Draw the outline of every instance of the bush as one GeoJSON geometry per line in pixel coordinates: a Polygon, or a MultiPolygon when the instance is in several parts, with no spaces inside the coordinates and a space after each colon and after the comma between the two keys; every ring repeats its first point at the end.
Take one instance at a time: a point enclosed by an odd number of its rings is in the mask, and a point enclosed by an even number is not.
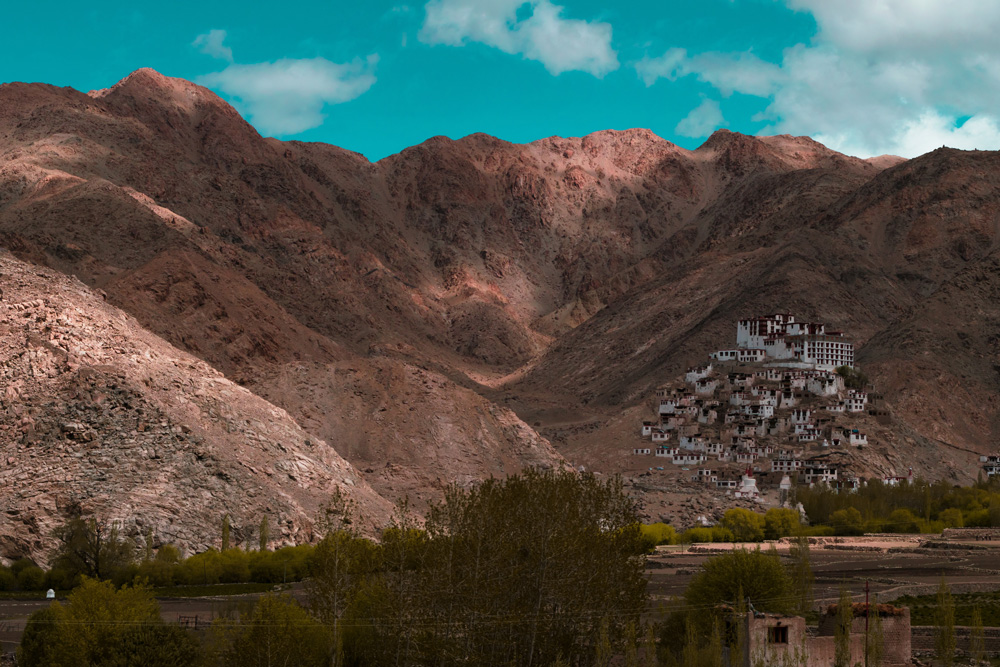
{"type": "Polygon", "coordinates": [[[662,522],[641,526],[642,540],[647,552],[651,552],[656,546],[660,545],[675,544],[678,539],[677,533],[673,527],[662,522]]]}
{"type": "Polygon", "coordinates": [[[14,591],[17,587],[17,578],[10,568],[0,565],[0,591],[14,591]]]}
{"type": "Polygon", "coordinates": [[[709,559],[702,566],[702,570],[690,583],[684,595],[687,605],[697,609],[708,609],[717,604],[733,604],[742,596],[750,599],[756,610],[783,613],[788,613],[794,606],[793,583],[776,552],[762,552],[758,549],[752,550],[736,549],[731,553],[709,559]]]}
{"type": "Polygon", "coordinates": [[[886,523],[886,528],[889,532],[898,533],[917,533],[921,532],[920,520],[908,509],[898,509],[891,512],[886,523]]]}
{"type": "Polygon", "coordinates": [[[734,540],[740,542],[759,542],[764,539],[765,529],[765,516],[742,508],[733,508],[725,512],[720,525],[731,532],[734,540]]]}
{"type": "Polygon", "coordinates": [[[322,667],[329,664],[332,642],[326,628],[315,620],[293,599],[287,596],[266,595],[260,598],[250,613],[236,621],[222,618],[214,624],[213,631],[214,641],[219,658],[218,664],[228,667],[245,667],[249,665],[294,665],[304,667],[322,667]]]}
{"type": "Polygon", "coordinates": [[[31,591],[44,590],[46,575],[44,570],[33,564],[20,570],[17,575],[17,585],[20,590],[27,591],[31,591]]]}
{"type": "Polygon", "coordinates": [[[116,590],[111,583],[85,579],[68,598],[66,604],[55,602],[49,607],[34,613],[29,619],[18,653],[19,664],[29,667],[75,667],[79,665],[104,665],[110,667],[140,665],[151,667],[179,667],[198,664],[200,652],[196,643],[180,629],[166,627],[160,616],[159,606],[144,587],[126,587],[116,590]]]}
{"type": "Polygon", "coordinates": [[[964,520],[961,509],[956,508],[948,508],[939,513],[938,518],[946,528],[958,528],[964,526],[964,520]]]}
{"type": "Polygon", "coordinates": [[[851,507],[849,508],[835,511],[831,514],[830,518],[833,530],[835,535],[860,535],[864,533],[863,522],[861,514],[857,509],[851,507]]]}
{"type": "Polygon", "coordinates": [[[795,510],[786,508],[771,508],[764,514],[764,531],[766,539],[777,539],[788,536],[798,535],[801,530],[801,526],[799,512],[795,510]]]}

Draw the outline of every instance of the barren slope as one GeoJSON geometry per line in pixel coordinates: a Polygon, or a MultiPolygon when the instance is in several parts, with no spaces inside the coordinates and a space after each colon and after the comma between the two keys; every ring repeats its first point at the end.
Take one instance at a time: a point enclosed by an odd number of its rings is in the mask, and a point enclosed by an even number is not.
{"type": "Polygon", "coordinates": [[[0,525],[0,553],[9,558],[27,554],[42,555],[52,546],[51,532],[74,507],[123,524],[134,537],[151,529],[156,543],[171,542],[191,551],[217,546],[220,517],[230,513],[238,540],[250,540],[263,515],[269,517],[272,539],[279,543],[309,541],[320,509],[337,488],[356,502],[368,529],[384,523],[392,507],[328,443],[302,430],[287,413],[230,381],[202,361],[167,344],[76,280],[0,255],[0,462],[0,506],[4,506],[4,520],[0,525]]]}

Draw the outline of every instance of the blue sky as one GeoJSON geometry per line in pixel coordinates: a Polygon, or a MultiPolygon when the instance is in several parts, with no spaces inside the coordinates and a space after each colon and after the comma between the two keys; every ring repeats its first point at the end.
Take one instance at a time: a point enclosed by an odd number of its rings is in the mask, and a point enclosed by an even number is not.
{"type": "Polygon", "coordinates": [[[682,146],[694,148],[719,126],[750,134],[803,133],[845,152],[861,156],[894,153],[910,157],[943,145],[994,150],[1000,148],[1000,39],[1000,2],[991,0],[640,0],[624,4],[586,0],[399,0],[395,2],[173,3],[19,3],[5,8],[0,56],[0,81],[40,81],[87,90],[107,87],[141,66],[204,84],[235,105],[264,135],[336,144],[377,159],[439,134],[455,138],[481,131],[518,143],[553,135],[578,136],[602,129],[644,127],[682,146]]]}

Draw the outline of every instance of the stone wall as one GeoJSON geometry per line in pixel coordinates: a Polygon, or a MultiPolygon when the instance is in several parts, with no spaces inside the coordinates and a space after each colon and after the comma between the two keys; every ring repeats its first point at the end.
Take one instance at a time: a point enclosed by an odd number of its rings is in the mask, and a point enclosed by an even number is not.
{"type": "MultiPolygon", "coordinates": [[[[911,631],[911,640],[913,655],[923,656],[932,654],[934,650],[935,636],[938,629],[934,626],[912,626],[911,631]]],[[[984,641],[986,652],[992,657],[1000,657],[1000,627],[984,628],[984,641]]],[[[965,626],[955,626],[956,650],[966,654],[969,649],[969,643],[971,638],[972,628],[965,626]]]]}

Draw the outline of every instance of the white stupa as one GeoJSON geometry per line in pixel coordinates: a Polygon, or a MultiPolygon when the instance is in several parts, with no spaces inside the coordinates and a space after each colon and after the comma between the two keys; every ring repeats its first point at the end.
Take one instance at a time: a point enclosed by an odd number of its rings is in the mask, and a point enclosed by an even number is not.
{"type": "Polygon", "coordinates": [[[751,467],[748,465],[742,478],[740,487],[734,491],[734,497],[736,498],[756,500],[760,498],[760,494],[756,484],[751,467]]]}

